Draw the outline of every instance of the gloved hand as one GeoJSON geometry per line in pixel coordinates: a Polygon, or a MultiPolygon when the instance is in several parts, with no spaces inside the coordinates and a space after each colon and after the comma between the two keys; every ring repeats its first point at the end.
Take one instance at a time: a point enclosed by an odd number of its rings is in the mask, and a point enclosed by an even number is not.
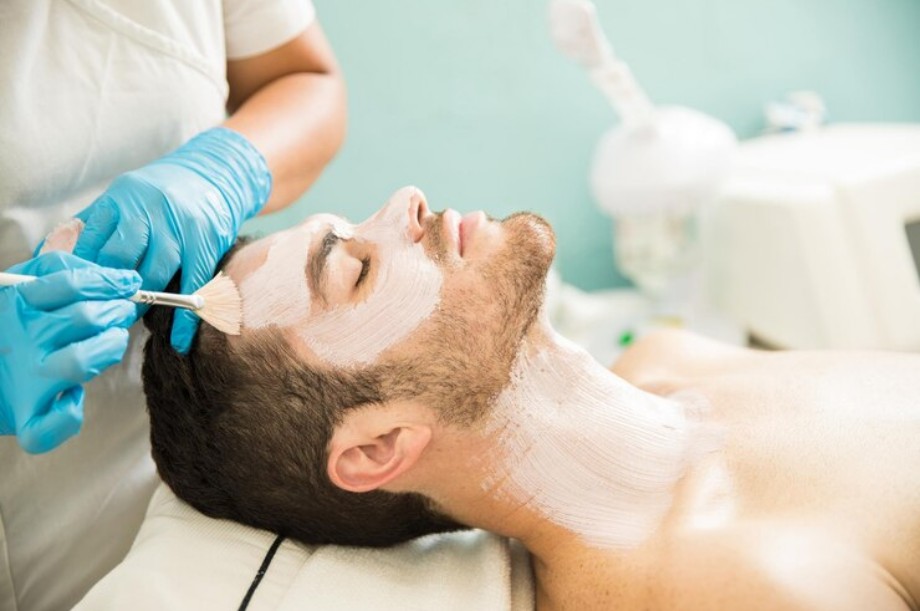
{"type": "MultiPolygon", "coordinates": [[[[103,266],[138,270],[143,279],[143,289],[162,291],[181,265],[181,293],[192,294],[212,279],[218,262],[234,242],[243,222],[254,215],[264,206],[271,190],[271,176],[264,158],[243,136],[227,128],[214,128],[200,134],[175,151],[144,167],[119,176],[97,200],[77,215],[86,225],[72,253],[103,266]]],[[[181,353],[187,353],[197,329],[198,318],[187,310],[177,310],[171,337],[172,346],[181,353]]]]}
{"type": "Polygon", "coordinates": [[[140,288],[142,278],[134,271],[105,269],[65,253],[53,252],[12,267],[9,272],[39,276],[38,280],[0,289],[0,435],[15,434],[21,446],[28,452],[39,453],[53,449],[80,430],[83,418],[83,384],[122,358],[128,343],[128,328],[137,318],[135,303],[125,300],[140,288]]]}

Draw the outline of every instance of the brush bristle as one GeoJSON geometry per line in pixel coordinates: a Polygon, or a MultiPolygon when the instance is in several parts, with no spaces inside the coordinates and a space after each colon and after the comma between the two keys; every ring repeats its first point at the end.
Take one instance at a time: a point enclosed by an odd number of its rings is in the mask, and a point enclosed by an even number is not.
{"type": "Polygon", "coordinates": [[[231,278],[219,272],[213,279],[195,293],[204,300],[204,305],[195,313],[201,318],[218,330],[229,335],[240,335],[241,331],[242,315],[241,297],[236,285],[231,278]]]}

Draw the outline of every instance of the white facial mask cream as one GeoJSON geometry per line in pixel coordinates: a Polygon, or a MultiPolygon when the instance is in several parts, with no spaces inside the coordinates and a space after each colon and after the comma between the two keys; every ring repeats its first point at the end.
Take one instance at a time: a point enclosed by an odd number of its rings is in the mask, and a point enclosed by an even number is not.
{"type": "Polygon", "coordinates": [[[352,236],[352,230],[341,218],[326,214],[312,216],[310,221],[266,238],[269,242],[265,260],[239,284],[242,301],[244,327],[256,329],[271,325],[284,326],[301,326],[308,319],[311,308],[311,292],[307,281],[306,268],[311,243],[318,232],[325,232],[332,228],[343,240],[352,236]]]}
{"type": "MultiPolygon", "coordinates": [[[[299,227],[277,234],[271,238],[266,259],[259,268],[240,283],[244,326],[255,329],[270,325],[295,328],[297,336],[320,358],[333,365],[371,364],[384,351],[404,339],[433,313],[439,302],[443,278],[441,270],[428,256],[423,245],[412,240],[408,231],[408,199],[415,189],[399,190],[381,211],[354,230],[341,219],[330,215],[318,215],[299,227]],[[311,295],[306,276],[308,251],[318,232],[325,234],[331,227],[340,238],[365,240],[375,245],[375,283],[367,299],[352,305],[337,305],[324,312],[311,312],[311,295]]],[[[327,274],[335,274],[339,267],[333,263],[338,253],[329,259],[327,274]]]]}
{"type": "Polygon", "coordinates": [[[256,329],[273,324],[284,326],[292,325],[306,319],[310,310],[310,293],[305,274],[309,233],[305,231],[289,231],[272,237],[264,263],[240,283],[240,292],[242,299],[244,327],[256,329]]]}
{"type": "Polygon", "coordinates": [[[586,544],[600,548],[630,548],[639,545],[656,529],[673,502],[675,488],[691,462],[691,434],[695,428],[680,404],[639,390],[603,368],[595,359],[560,336],[555,336],[551,345],[539,348],[524,345],[513,370],[510,384],[497,401],[492,429],[498,433],[500,451],[499,466],[487,486],[497,486],[496,492],[528,504],[548,520],[580,536],[586,544]]]}
{"type": "Polygon", "coordinates": [[[301,329],[300,336],[319,357],[335,365],[368,364],[376,360],[381,353],[407,337],[433,313],[439,303],[443,274],[436,264],[428,257],[422,244],[413,242],[408,233],[407,224],[407,205],[394,195],[396,203],[388,206],[357,229],[356,236],[376,244],[378,266],[375,286],[366,300],[351,307],[339,307],[332,311],[317,315],[301,329]]]}

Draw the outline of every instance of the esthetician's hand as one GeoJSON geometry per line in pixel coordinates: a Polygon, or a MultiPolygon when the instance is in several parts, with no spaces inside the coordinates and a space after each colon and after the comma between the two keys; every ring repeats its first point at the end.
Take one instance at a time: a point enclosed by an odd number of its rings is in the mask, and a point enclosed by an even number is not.
{"type": "Polygon", "coordinates": [[[11,268],[9,272],[38,276],[36,280],[13,286],[0,288],[0,435],[16,435],[21,446],[30,453],[45,452],[55,448],[80,430],[83,418],[83,384],[111,365],[121,360],[128,345],[128,327],[136,321],[137,313],[134,303],[126,300],[140,288],[141,280],[137,272],[103,268],[65,253],[55,252],[46,254],[11,268]]]}
{"type": "MultiPolygon", "coordinates": [[[[212,279],[218,262],[234,242],[243,222],[257,213],[267,201],[271,188],[271,176],[264,157],[245,137],[230,129],[219,127],[203,132],[175,151],[144,167],[119,176],[97,200],[77,215],[86,225],[73,250],[73,254],[104,266],[138,270],[143,280],[143,289],[162,290],[181,266],[181,289],[182,294],[192,294],[212,279]]],[[[188,311],[177,309],[171,337],[172,346],[181,353],[188,353],[199,319],[188,311]]]]}

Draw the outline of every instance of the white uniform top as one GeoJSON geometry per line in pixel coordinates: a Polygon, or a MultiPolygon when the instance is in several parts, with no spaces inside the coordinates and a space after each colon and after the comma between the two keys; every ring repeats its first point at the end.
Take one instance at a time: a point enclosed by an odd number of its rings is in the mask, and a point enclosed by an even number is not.
{"type": "MultiPolygon", "coordinates": [[[[291,40],[312,22],[315,10],[308,0],[2,0],[0,10],[0,270],[27,259],[46,232],[90,203],[117,174],[143,165],[224,119],[227,91],[225,60],[257,55],[291,40]]],[[[157,480],[150,457],[148,421],[139,382],[140,334],[136,332],[124,362],[88,384],[83,432],[48,455],[25,455],[13,437],[0,437],[0,609],[14,611],[68,609],[127,552],[157,480]]]]}

